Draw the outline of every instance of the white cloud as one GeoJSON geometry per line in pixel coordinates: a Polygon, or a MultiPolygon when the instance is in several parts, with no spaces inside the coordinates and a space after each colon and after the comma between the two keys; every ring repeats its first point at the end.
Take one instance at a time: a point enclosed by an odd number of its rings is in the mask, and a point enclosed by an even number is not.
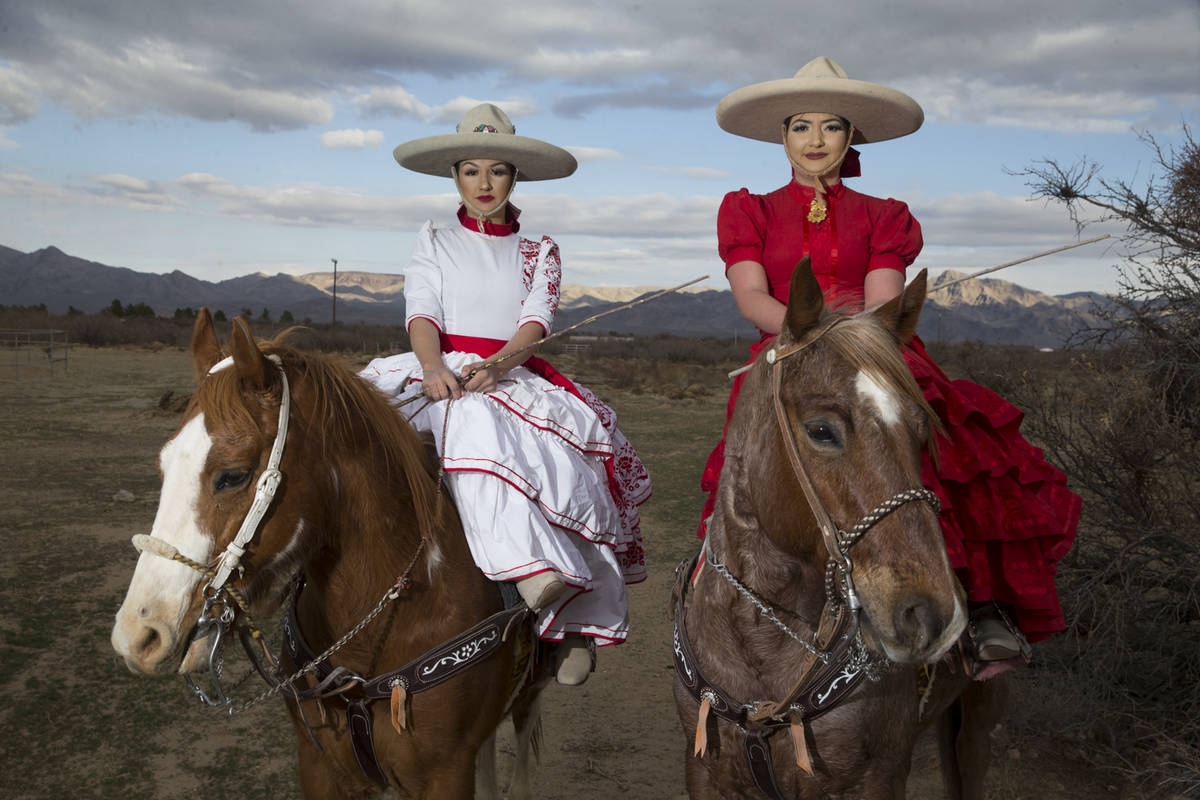
{"type": "Polygon", "coordinates": [[[577,146],[567,146],[566,148],[580,163],[617,160],[624,158],[621,154],[615,150],[608,148],[577,146]]]}
{"type": "Polygon", "coordinates": [[[343,148],[360,149],[379,146],[383,141],[383,132],[379,130],[345,129],[322,133],[319,138],[323,146],[327,148],[343,148]]]}
{"type": "Polygon", "coordinates": [[[157,193],[161,191],[161,186],[156,182],[119,174],[109,174],[94,177],[94,182],[126,192],[145,194],[150,193],[157,193]]]}
{"type": "Polygon", "coordinates": [[[25,199],[30,202],[51,203],[70,202],[73,196],[72,192],[50,183],[38,180],[30,176],[16,173],[0,173],[0,195],[25,199]]]}
{"type": "Polygon", "coordinates": [[[649,171],[669,175],[679,175],[690,178],[705,180],[727,178],[731,174],[729,170],[702,166],[652,166],[645,168],[649,171]]]}
{"type": "Polygon", "coordinates": [[[37,112],[38,104],[32,93],[34,83],[23,72],[0,65],[0,125],[9,125],[22,123],[32,118],[37,112]]]}
{"type": "Polygon", "coordinates": [[[411,118],[430,123],[442,123],[453,126],[459,122],[465,113],[481,103],[490,102],[500,107],[513,119],[538,113],[537,103],[531,97],[519,96],[502,99],[478,99],[461,95],[439,105],[431,105],[422,101],[402,86],[378,87],[354,96],[351,101],[357,105],[361,113],[368,116],[391,116],[399,118],[411,118]]]}
{"type": "MultiPolygon", "coordinates": [[[[69,0],[43,0],[6,6],[5,64],[0,64],[0,123],[26,120],[37,112],[37,97],[49,98],[85,118],[165,113],[205,120],[238,120],[259,131],[328,124],[337,97],[352,96],[363,112],[453,123],[474,100],[460,97],[437,105],[419,99],[396,83],[420,75],[489,87],[544,83],[556,85],[556,113],[580,116],[604,107],[692,108],[710,104],[730,88],[793,73],[812,41],[843,41],[838,58],[852,75],[916,92],[942,119],[1073,130],[1107,130],[1131,118],[1177,121],[1178,110],[1200,106],[1195,75],[1200,53],[1200,18],[1195,0],[1150,0],[1150,5],[1104,0],[1083,4],[1016,0],[1003,4],[948,4],[942,0],[847,5],[823,9],[801,29],[780,30],[796,13],[794,0],[761,0],[728,14],[697,13],[691,0],[662,0],[638,5],[636,14],[623,5],[582,5],[566,0],[528,0],[517,13],[489,16],[488,37],[504,47],[480,47],[455,3],[415,0],[401,4],[353,0],[334,6],[318,0],[290,1],[284,26],[274,5],[158,1],[152,14],[131,0],[84,4],[69,0]],[[971,89],[967,100],[943,88],[957,82],[971,89]],[[863,14],[871,16],[870,32],[862,28],[863,14]],[[1084,108],[1082,124],[1070,109],[1084,108]],[[1116,103],[1089,102],[1104,95],[1116,103]]],[[[537,105],[512,98],[500,102],[516,116],[534,113],[537,105]]]]}
{"type": "Polygon", "coordinates": [[[428,119],[431,113],[431,107],[421,101],[410,92],[399,86],[374,88],[353,98],[353,102],[357,105],[362,113],[368,115],[387,115],[400,118],[409,117],[424,120],[428,119]]]}

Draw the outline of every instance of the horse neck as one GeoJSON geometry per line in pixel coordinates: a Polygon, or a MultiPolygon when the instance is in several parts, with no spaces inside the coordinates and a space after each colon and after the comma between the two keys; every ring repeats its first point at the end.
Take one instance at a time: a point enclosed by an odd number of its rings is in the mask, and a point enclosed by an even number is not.
{"type": "Polygon", "coordinates": [[[353,659],[355,649],[378,651],[381,637],[392,642],[387,649],[403,653],[440,642],[447,624],[465,628],[487,615],[489,598],[482,588],[483,581],[470,556],[448,496],[439,499],[441,513],[432,529],[422,530],[401,475],[388,480],[387,455],[383,442],[369,434],[323,455],[327,460],[322,503],[328,509],[322,547],[309,559],[304,568],[307,584],[301,606],[302,627],[314,630],[314,639],[339,635],[362,619],[396,581],[406,576],[408,584],[397,603],[403,605],[405,621],[401,626],[370,625],[345,652],[353,659]]]}
{"type": "MultiPolygon", "coordinates": [[[[826,556],[818,527],[798,487],[789,478],[791,468],[782,447],[769,400],[769,387],[761,380],[744,387],[727,442],[726,458],[706,545],[714,559],[760,600],[773,608],[785,625],[807,641],[813,637],[824,602],[824,575],[826,556]]],[[[794,662],[802,653],[802,646],[761,614],[755,604],[712,567],[705,567],[697,581],[689,612],[689,636],[701,642],[696,649],[710,653],[713,680],[741,684],[744,691],[787,690],[794,679],[794,662]]]]}
{"type": "MultiPolygon", "coordinates": [[[[804,514],[792,512],[787,519],[763,521],[751,515],[722,513],[719,503],[717,513],[720,518],[713,521],[706,546],[711,556],[750,591],[773,606],[791,611],[806,620],[816,621],[824,602],[824,551],[800,555],[777,545],[776,538],[785,534],[769,530],[773,527],[787,528],[786,534],[800,540],[819,540],[820,536],[815,524],[803,525],[804,514]]],[[[710,582],[717,586],[722,599],[729,600],[739,593],[727,579],[715,573],[710,582]]],[[[758,611],[743,597],[734,605],[749,618],[757,618],[758,611]]],[[[726,499],[734,503],[743,500],[735,495],[726,499]]],[[[740,488],[746,494],[750,493],[749,486],[740,488]]]]}

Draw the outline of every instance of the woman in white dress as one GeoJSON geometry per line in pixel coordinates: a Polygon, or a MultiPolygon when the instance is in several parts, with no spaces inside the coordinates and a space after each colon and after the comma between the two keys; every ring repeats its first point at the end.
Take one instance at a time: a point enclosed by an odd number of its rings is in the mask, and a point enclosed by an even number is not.
{"type": "Polygon", "coordinates": [[[541,359],[520,355],[492,367],[480,364],[533,344],[549,333],[558,304],[561,270],[557,245],[548,237],[530,238],[518,235],[520,211],[508,202],[516,181],[563,178],[575,171],[576,161],[565,149],[519,135],[501,108],[484,103],[468,112],[454,134],[426,137],[400,145],[393,153],[401,166],[424,174],[452,177],[462,200],[455,223],[443,228],[426,221],[405,274],[406,320],[413,352],[372,361],[361,375],[400,401],[422,392],[427,399],[410,421],[419,431],[433,434],[445,471],[444,483],[455,500],[473,556],[480,569],[493,581],[511,581],[536,615],[540,638],[556,642],[557,681],[570,685],[583,683],[594,666],[594,646],[620,643],[627,637],[628,615],[625,585],[646,578],[637,507],[650,496],[650,481],[642,462],[616,426],[615,413],[584,387],[573,384],[541,359]]]}

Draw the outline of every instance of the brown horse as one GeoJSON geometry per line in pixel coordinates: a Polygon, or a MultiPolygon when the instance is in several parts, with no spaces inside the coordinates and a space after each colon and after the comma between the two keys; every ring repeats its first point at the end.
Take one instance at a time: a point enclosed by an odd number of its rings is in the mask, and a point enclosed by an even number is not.
{"type": "Polygon", "coordinates": [[[794,271],[783,332],[750,368],[727,431],[725,460],[702,559],[681,570],[676,589],[676,703],[689,744],[685,771],[692,798],[902,798],[918,730],[961,697],[972,705],[944,725],[947,788],[953,797],[981,797],[982,768],[986,768],[988,733],[997,720],[1005,683],[972,683],[948,654],[965,626],[965,595],[948,562],[933,494],[921,488],[921,447],[932,445],[938,424],[898,351],[914,332],[926,289],[923,271],[898,298],[873,311],[849,316],[827,307],[806,258],[794,271]],[[924,701],[918,691],[919,676],[926,686],[924,701]]]}
{"type": "MultiPolygon", "coordinates": [[[[178,430],[161,451],[162,494],[150,539],[143,539],[141,556],[112,634],[113,646],[136,674],[198,673],[214,643],[212,597],[227,617],[270,613],[279,607],[298,573],[304,580],[291,617],[314,654],[331,646],[382,605],[386,609],[325,659],[336,673],[321,691],[309,674],[282,688],[297,736],[301,787],[306,798],[348,798],[374,795],[384,782],[406,798],[463,798],[496,795],[491,736],[512,700],[520,754],[531,730],[540,685],[524,672],[532,631],[492,638],[496,649],[466,672],[419,693],[403,694],[391,681],[392,703],[363,699],[373,677],[410,662],[501,610],[500,593],[475,567],[451,504],[439,502],[431,461],[415,433],[379,392],[336,363],[274,343],[259,345],[241,320],[234,320],[230,359],[224,359],[208,310],[200,311],[191,345],[198,386],[178,430]],[[352,749],[362,740],[372,743],[378,769],[373,782],[359,766],[352,749]],[[279,484],[273,499],[255,499],[271,478],[279,484]],[[230,591],[219,589],[220,566],[228,566],[230,591]],[[352,738],[348,728],[360,722],[365,729],[352,738]],[[347,716],[356,700],[366,713],[347,716]],[[257,505],[264,514],[251,525],[257,505]],[[476,754],[482,766],[477,787],[476,754]]],[[[474,641],[448,652],[435,652],[437,664],[457,664],[475,651],[474,641]]],[[[278,675],[292,676],[307,663],[286,646],[278,675]]],[[[525,761],[520,758],[510,797],[528,797],[525,761]]]]}

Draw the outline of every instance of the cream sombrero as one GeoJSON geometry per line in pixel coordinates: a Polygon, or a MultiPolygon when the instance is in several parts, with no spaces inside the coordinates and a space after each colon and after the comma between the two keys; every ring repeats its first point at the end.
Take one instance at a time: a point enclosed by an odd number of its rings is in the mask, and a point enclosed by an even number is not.
{"type": "Polygon", "coordinates": [[[565,177],[573,173],[577,166],[576,159],[564,149],[536,139],[515,135],[515,128],[506,114],[494,104],[485,103],[472,108],[458,124],[456,133],[426,137],[404,143],[394,149],[393,154],[397,162],[407,169],[436,176],[450,177],[452,166],[467,158],[485,158],[509,162],[517,168],[517,180],[537,181],[565,177]]]}
{"type": "Polygon", "coordinates": [[[792,78],[756,83],[734,91],[721,100],[716,109],[717,123],[726,131],[745,137],[776,143],[781,142],[781,126],[788,117],[802,112],[826,112],[842,116],[854,126],[855,134],[851,144],[862,144],[900,137],[914,132],[921,126],[924,117],[922,109],[912,98],[900,91],[869,82],[850,79],[839,65],[827,57],[818,57],[802,67],[792,78]]]}

